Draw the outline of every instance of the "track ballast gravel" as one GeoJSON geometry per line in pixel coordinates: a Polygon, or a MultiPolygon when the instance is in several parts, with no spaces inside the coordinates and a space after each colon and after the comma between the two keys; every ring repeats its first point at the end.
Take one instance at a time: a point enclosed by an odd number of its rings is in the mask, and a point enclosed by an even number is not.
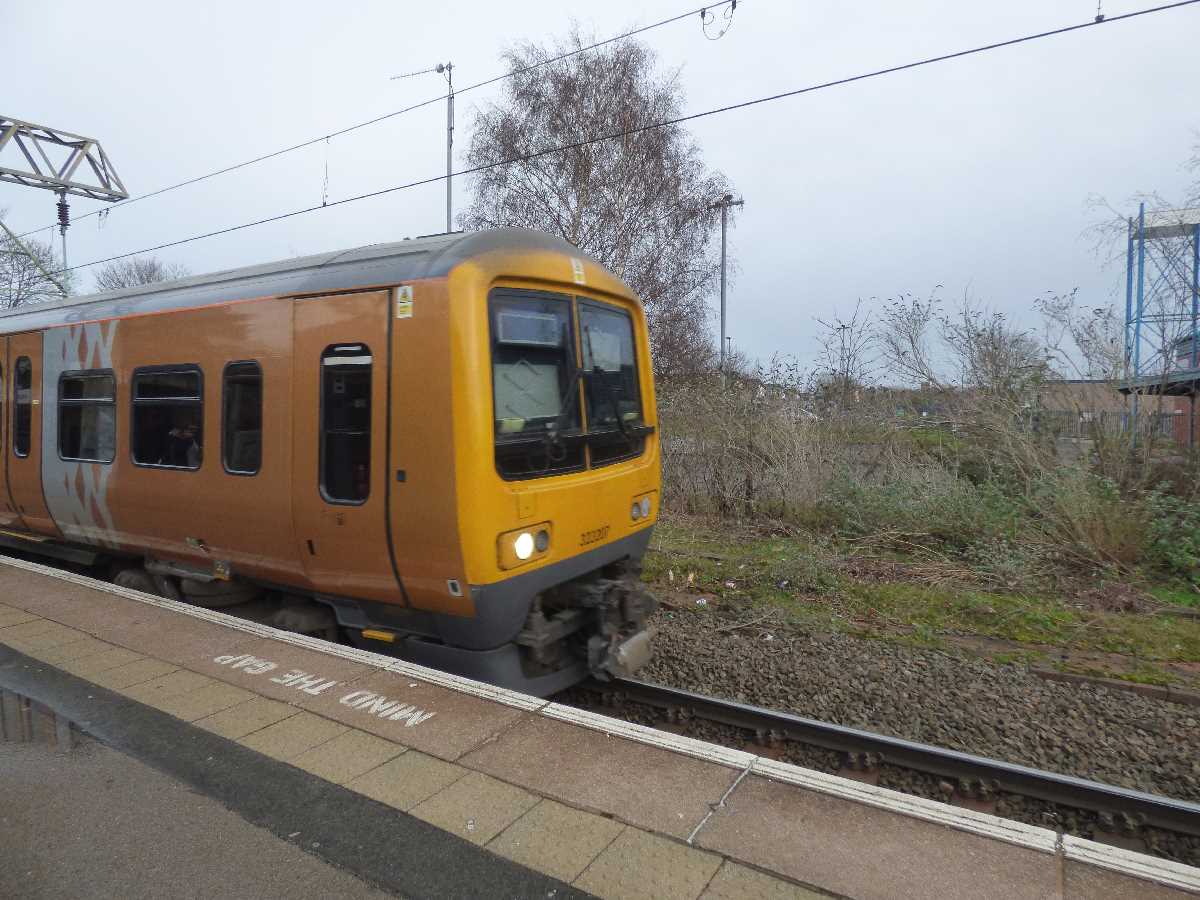
{"type": "Polygon", "coordinates": [[[808,634],[758,625],[723,631],[734,622],[707,611],[658,613],[653,661],[636,677],[669,686],[1088,779],[1187,800],[1200,801],[1200,709],[1096,686],[1048,682],[1017,666],[998,665],[977,659],[839,634],[808,634]]]}

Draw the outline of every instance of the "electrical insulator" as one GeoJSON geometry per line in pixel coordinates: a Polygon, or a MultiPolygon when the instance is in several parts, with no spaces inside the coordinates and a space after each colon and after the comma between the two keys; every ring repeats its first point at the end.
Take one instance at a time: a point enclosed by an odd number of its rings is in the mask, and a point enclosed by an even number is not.
{"type": "Polygon", "coordinates": [[[69,205],[65,199],[60,199],[57,203],[58,222],[61,230],[64,231],[69,226],[70,222],[69,205]]]}

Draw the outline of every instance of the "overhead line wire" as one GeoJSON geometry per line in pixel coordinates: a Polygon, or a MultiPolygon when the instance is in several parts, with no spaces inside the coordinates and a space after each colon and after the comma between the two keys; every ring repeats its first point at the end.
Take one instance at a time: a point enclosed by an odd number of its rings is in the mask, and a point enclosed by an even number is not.
{"type": "Polygon", "coordinates": [[[593,137],[457,171],[450,174],[441,174],[318,205],[300,209],[111,257],[77,265],[59,272],[66,272],[127,258],[278,221],[321,210],[435,183],[450,177],[460,177],[624,137],[814,92],[1050,37],[1197,4],[1200,0],[1180,0],[1171,3],[1084,23],[1059,28],[889,67],[744,101],[593,137]]]}
{"type": "MultiPolygon", "coordinates": [[[[446,100],[447,94],[442,94],[401,109],[238,163],[161,188],[76,217],[75,221],[126,207],[134,203],[225,174],[299,150],[446,100]]],[[[576,55],[596,49],[696,15],[703,11],[729,5],[737,0],[717,0],[717,1],[594,43],[584,47],[573,49],[522,68],[509,71],[459,89],[454,94],[459,95],[550,65],[576,55]]],[[[21,233],[18,237],[25,237],[56,226],[52,224],[21,233]]]]}

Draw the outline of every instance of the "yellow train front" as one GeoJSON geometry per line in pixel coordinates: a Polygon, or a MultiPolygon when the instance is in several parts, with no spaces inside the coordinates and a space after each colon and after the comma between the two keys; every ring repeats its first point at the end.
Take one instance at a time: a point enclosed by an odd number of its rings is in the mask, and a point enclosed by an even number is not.
{"type": "Polygon", "coordinates": [[[621,281],[559,238],[511,227],[467,235],[442,235],[284,261],[0,312],[0,544],[93,567],[121,585],[262,618],[280,627],[354,642],[505,686],[545,695],[591,674],[633,671],[648,655],[645,620],[653,604],[636,577],[658,511],[659,457],[646,321],[639,301],[621,281]]]}
{"type": "Polygon", "coordinates": [[[355,632],[367,647],[386,640],[404,657],[544,696],[590,675],[631,674],[650,657],[650,636],[644,623],[656,604],[639,580],[640,567],[658,512],[661,470],[646,318],[639,300],[620,280],[563,241],[519,229],[506,229],[463,239],[440,264],[446,278],[415,283],[399,295],[394,331],[398,415],[423,426],[399,437],[423,469],[453,474],[452,484],[422,486],[409,470],[395,474],[402,486],[392,520],[408,534],[393,543],[410,610],[368,603],[369,626],[355,632]],[[414,633],[412,608],[430,611],[428,626],[414,633]]]}

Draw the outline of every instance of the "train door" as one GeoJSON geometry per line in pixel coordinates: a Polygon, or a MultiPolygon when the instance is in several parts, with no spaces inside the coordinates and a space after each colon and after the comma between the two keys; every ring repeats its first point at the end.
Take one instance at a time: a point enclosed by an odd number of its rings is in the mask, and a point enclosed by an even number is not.
{"type": "Polygon", "coordinates": [[[8,431],[7,425],[8,419],[8,385],[7,376],[8,372],[7,337],[0,337],[0,454],[4,454],[0,461],[0,528],[12,527],[17,524],[17,514],[15,504],[9,493],[6,461],[7,457],[8,431]]]}
{"type": "Polygon", "coordinates": [[[294,300],[293,324],[293,513],[295,534],[309,580],[322,592],[396,602],[402,594],[392,561],[387,530],[387,462],[390,295],[387,291],[346,294],[294,300]]]}
{"type": "Polygon", "coordinates": [[[38,333],[9,335],[5,412],[8,438],[4,451],[10,497],[19,517],[19,524],[28,530],[58,536],[59,532],[49,514],[42,489],[42,418],[44,393],[42,379],[42,336],[38,333]]]}

